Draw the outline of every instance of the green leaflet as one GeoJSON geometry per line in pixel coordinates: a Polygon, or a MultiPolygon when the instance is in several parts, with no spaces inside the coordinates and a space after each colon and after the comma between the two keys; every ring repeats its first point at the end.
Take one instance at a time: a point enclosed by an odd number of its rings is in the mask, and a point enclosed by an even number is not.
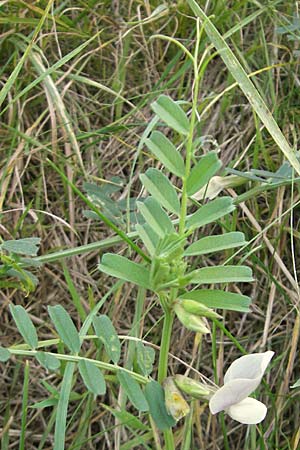
{"type": "Polygon", "coordinates": [[[11,354],[9,350],[1,346],[0,347],[0,362],[4,362],[8,361],[8,358],[9,360],[11,354]]]}
{"type": "Polygon", "coordinates": [[[34,350],[38,345],[38,339],[37,335],[36,330],[27,312],[21,305],[15,306],[12,304],[10,304],[10,311],[18,329],[23,338],[28,345],[34,350]]]}
{"type": "Polygon", "coordinates": [[[143,225],[137,224],[135,227],[138,234],[140,238],[144,244],[150,255],[153,256],[158,243],[159,237],[153,230],[149,224],[145,224],[143,225]]]}
{"type": "Polygon", "coordinates": [[[45,352],[40,351],[35,354],[35,357],[40,364],[45,368],[48,370],[52,370],[54,371],[60,368],[60,360],[55,357],[55,356],[45,352]]]}
{"type": "Polygon", "coordinates": [[[19,254],[30,256],[36,256],[38,252],[41,239],[39,238],[31,237],[33,238],[26,238],[15,240],[8,240],[3,242],[0,247],[1,248],[9,252],[19,254]]]}
{"type": "Polygon", "coordinates": [[[145,388],[145,395],[149,405],[149,410],[152,417],[155,423],[160,430],[165,430],[172,427],[176,424],[176,420],[172,416],[168,414],[165,404],[165,397],[164,390],[158,382],[154,381],[150,381],[145,388]]]}
{"type": "Polygon", "coordinates": [[[110,319],[107,315],[102,315],[94,317],[93,322],[94,328],[96,334],[104,344],[106,352],[110,359],[116,364],[119,362],[121,351],[121,347],[119,338],[115,329],[110,319]]]}
{"type": "Polygon", "coordinates": [[[123,371],[117,371],[117,377],[120,383],[127,395],[132,404],[141,412],[148,411],[149,407],[146,399],[140,386],[137,381],[132,378],[127,372],[123,371]]]}
{"type": "Polygon", "coordinates": [[[160,171],[154,168],[149,168],[145,174],[140,174],[140,179],[144,186],[147,190],[155,199],[162,206],[167,210],[176,214],[179,215],[180,211],[180,205],[176,190],[167,177],[160,171]]]}
{"type": "Polygon", "coordinates": [[[155,131],[151,134],[150,138],[145,140],[145,143],[152,153],[156,156],[159,161],[163,163],[168,170],[172,173],[182,178],[185,174],[185,168],[184,161],[182,157],[172,142],[159,131],[155,131]]]}
{"type": "Polygon", "coordinates": [[[235,293],[218,290],[200,289],[202,290],[195,290],[188,292],[186,292],[178,297],[181,299],[186,299],[193,300],[202,304],[210,308],[214,308],[230,310],[244,312],[249,312],[249,306],[251,302],[251,298],[247,296],[235,293]]]}
{"type": "Polygon", "coordinates": [[[229,197],[223,197],[212,201],[205,205],[200,207],[196,212],[187,218],[186,224],[187,228],[192,228],[192,229],[200,227],[215,221],[228,214],[236,208],[233,204],[233,200],[229,197]]]}
{"type": "Polygon", "coordinates": [[[51,319],[55,327],[60,338],[65,345],[74,353],[78,353],[80,349],[81,344],[80,340],[79,335],[71,318],[65,309],[60,305],[54,306],[48,306],[48,311],[51,319]]]}
{"type": "Polygon", "coordinates": [[[104,395],[106,391],[106,385],[104,377],[102,373],[93,363],[89,361],[82,360],[78,363],[78,367],[80,374],[87,389],[95,395],[104,395]]]}
{"type": "Polygon", "coordinates": [[[210,284],[217,283],[240,282],[253,282],[252,272],[250,268],[246,266],[238,266],[226,265],[228,266],[223,266],[205,267],[194,271],[189,274],[191,276],[190,283],[195,284],[210,284]]]}
{"type": "Polygon", "coordinates": [[[143,266],[133,262],[122,256],[109,253],[103,255],[101,262],[98,266],[99,270],[107,274],[126,281],[131,282],[145,288],[149,288],[149,271],[143,266]]]}
{"type": "Polygon", "coordinates": [[[136,355],[137,363],[141,371],[144,376],[148,376],[152,371],[153,369],[153,365],[155,358],[155,352],[153,348],[145,345],[141,342],[139,340],[136,344],[136,355]]]}
{"type": "MultiPolygon", "coordinates": [[[[169,217],[161,207],[159,203],[152,197],[148,197],[145,202],[137,202],[137,205],[146,222],[149,227],[151,227],[154,232],[161,238],[170,233],[174,232],[174,227],[169,217]]],[[[145,227],[145,231],[149,234],[146,227],[145,227]]],[[[153,243],[153,234],[151,240],[153,243]]]]}
{"type": "Polygon", "coordinates": [[[244,234],[240,232],[231,232],[220,235],[214,235],[205,237],[193,243],[185,250],[184,255],[186,256],[199,255],[211,253],[240,246],[247,244],[244,234]]]}
{"type": "Polygon", "coordinates": [[[215,152],[211,152],[201,158],[199,162],[193,167],[187,180],[187,192],[189,196],[193,195],[209,182],[212,177],[220,168],[222,164],[215,152]]]}
{"type": "Polygon", "coordinates": [[[162,120],[170,127],[180,133],[180,134],[187,135],[189,131],[189,121],[185,113],[179,105],[175,102],[168,96],[164,95],[160,95],[156,102],[152,103],[151,107],[153,110],[159,117],[162,120]]]}

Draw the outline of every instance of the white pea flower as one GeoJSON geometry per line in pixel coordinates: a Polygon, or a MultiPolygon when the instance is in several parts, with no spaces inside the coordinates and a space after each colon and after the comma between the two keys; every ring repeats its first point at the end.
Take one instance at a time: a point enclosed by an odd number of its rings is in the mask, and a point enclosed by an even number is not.
{"type": "Polygon", "coordinates": [[[223,410],[233,419],[243,424],[256,424],[260,422],[265,418],[267,411],[266,406],[261,402],[248,396],[257,388],[260,383],[266,369],[274,354],[273,350],[268,352],[242,356],[233,362],[227,371],[224,377],[224,385],[216,391],[210,399],[209,406],[211,413],[215,414],[223,410]]]}

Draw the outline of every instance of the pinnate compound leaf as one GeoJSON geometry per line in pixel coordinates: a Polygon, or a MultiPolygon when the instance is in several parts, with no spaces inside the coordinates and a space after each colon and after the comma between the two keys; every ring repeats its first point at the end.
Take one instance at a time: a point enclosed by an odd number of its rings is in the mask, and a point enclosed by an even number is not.
{"type": "Polygon", "coordinates": [[[145,174],[141,174],[140,177],[142,183],[147,190],[157,201],[157,202],[167,210],[176,214],[179,215],[180,209],[180,205],[178,197],[176,191],[174,187],[166,176],[160,171],[154,168],[149,168],[145,174]]]}
{"type": "Polygon", "coordinates": [[[217,283],[240,282],[253,282],[252,272],[250,268],[246,266],[240,266],[226,265],[228,266],[223,266],[205,267],[194,271],[190,274],[191,278],[190,283],[195,284],[212,284],[217,283]]]}
{"type": "Polygon", "coordinates": [[[244,312],[249,312],[249,306],[251,302],[251,298],[247,296],[235,293],[219,290],[200,289],[202,290],[194,290],[183,294],[178,298],[182,299],[186,299],[196,301],[209,308],[223,309],[244,312]]]}
{"type": "Polygon", "coordinates": [[[94,328],[96,334],[103,343],[105,347],[106,352],[110,359],[116,364],[117,364],[120,358],[121,351],[121,347],[119,338],[115,329],[110,319],[107,315],[102,315],[94,317],[93,322],[94,328]]]}
{"type": "Polygon", "coordinates": [[[48,312],[53,323],[60,338],[65,345],[74,353],[78,353],[80,349],[81,344],[78,332],[71,318],[65,309],[60,305],[54,306],[48,306],[48,312]]]}
{"type": "Polygon", "coordinates": [[[95,395],[104,395],[106,391],[106,385],[104,377],[102,373],[92,362],[84,360],[80,360],[78,364],[78,368],[83,381],[88,390],[95,395]]]}
{"type": "Polygon", "coordinates": [[[9,350],[1,346],[0,347],[0,362],[4,362],[8,361],[9,357],[10,359],[11,354],[9,350]]]}
{"type": "Polygon", "coordinates": [[[193,195],[209,182],[209,181],[213,176],[220,168],[222,164],[215,152],[211,152],[206,155],[193,167],[187,180],[187,192],[189,196],[193,195]]]}
{"type": "Polygon", "coordinates": [[[20,305],[15,306],[11,304],[10,307],[10,311],[18,329],[24,340],[33,350],[38,346],[38,339],[36,330],[28,314],[24,308],[20,305]]]}
{"type": "Polygon", "coordinates": [[[158,382],[154,381],[150,381],[145,388],[145,395],[149,405],[149,410],[152,417],[155,423],[160,430],[165,430],[172,427],[176,424],[176,420],[170,415],[169,415],[165,405],[165,395],[164,390],[158,382]]]}
{"type": "Polygon", "coordinates": [[[133,283],[137,285],[145,288],[149,288],[150,284],[149,279],[149,272],[146,268],[139,264],[133,262],[122,256],[109,253],[103,255],[101,262],[98,266],[98,269],[107,274],[126,281],[133,283]]]}
{"type": "MultiPolygon", "coordinates": [[[[151,227],[154,232],[161,238],[170,233],[174,232],[174,227],[170,219],[166,213],[161,207],[159,203],[152,197],[148,197],[145,202],[136,202],[139,210],[147,223],[148,226],[151,227]]],[[[152,236],[152,242],[154,236],[152,236]]],[[[147,229],[145,228],[145,229],[147,233],[147,229]]]]}
{"type": "Polygon", "coordinates": [[[185,113],[179,105],[173,100],[168,96],[164,95],[160,95],[156,102],[152,103],[151,107],[161,120],[163,120],[167,125],[181,134],[186,135],[189,133],[189,121],[185,113]]]}
{"type": "Polygon", "coordinates": [[[240,246],[246,245],[245,237],[243,233],[239,232],[232,232],[219,235],[214,235],[205,237],[193,243],[185,250],[184,255],[186,256],[199,255],[211,253],[240,246]]]}
{"type": "Polygon", "coordinates": [[[32,237],[30,238],[26,238],[15,240],[9,240],[5,241],[1,244],[1,248],[11,253],[21,254],[23,255],[32,256],[36,256],[38,252],[41,239],[36,237],[32,237]]]}
{"type": "Polygon", "coordinates": [[[148,411],[149,407],[147,401],[141,388],[137,381],[133,379],[131,375],[124,371],[119,370],[117,374],[117,377],[120,383],[132,404],[141,412],[148,411]]]}
{"type": "Polygon", "coordinates": [[[180,177],[184,177],[185,173],[185,168],[184,161],[182,157],[174,145],[165,135],[158,131],[154,131],[151,135],[150,138],[145,140],[145,143],[152,153],[156,156],[159,161],[163,163],[166,168],[172,173],[180,177]]]}
{"type": "Polygon", "coordinates": [[[60,360],[53,355],[50,354],[45,352],[40,351],[35,354],[35,356],[37,360],[42,366],[48,370],[52,370],[54,371],[60,368],[60,360]]]}
{"type": "Polygon", "coordinates": [[[231,197],[223,197],[212,201],[202,206],[193,214],[187,218],[186,225],[187,227],[192,229],[200,227],[215,221],[228,214],[234,210],[235,208],[233,201],[231,197]]]}

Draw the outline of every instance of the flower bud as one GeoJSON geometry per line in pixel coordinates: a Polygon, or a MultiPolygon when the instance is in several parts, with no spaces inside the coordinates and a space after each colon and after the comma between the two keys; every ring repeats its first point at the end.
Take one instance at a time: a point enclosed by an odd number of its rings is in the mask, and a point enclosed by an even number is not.
{"type": "Polygon", "coordinates": [[[190,410],[190,408],[188,404],[175,384],[172,377],[169,377],[164,380],[163,384],[165,395],[165,402],[167,410],[172,417],[177,421],[179,420],[188,414],[190,410]]]}
{"type": "Polygon", "coordinates": [[[174,310],[177,316],[180,321],[187,329],[204,334],[209,333],[210,333],[210,331],[207,327],[205,323],[203,318],[197,315],[188,312],[182,307],[180,303],[176,303],[174,307],[174,310]]]}
{"type": "Polygon", "coordinates": [[[184,299],[182,301],[181,299],[181,304],[183,307],[187,312],[201,316],[204,316],[212,319],[217,318],[223,318],[220,315],[211,309],[207,307],[200,302],[194,300],[184,299]]]}
{"type": "Polygon", "coordinates": [[[209,399],[212,394],[212,388],[208,387],[209,386],[205,384],[192,379],[182,375],[177,374],[174,381],[178,388],[186,394],[198,399],[200,398],[204,398],[209,399]]]}

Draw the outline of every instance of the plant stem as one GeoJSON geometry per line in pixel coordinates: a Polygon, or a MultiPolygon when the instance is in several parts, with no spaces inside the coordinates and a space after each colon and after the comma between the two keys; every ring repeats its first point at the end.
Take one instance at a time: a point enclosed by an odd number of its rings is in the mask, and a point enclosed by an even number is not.
{"type": "Polygon", "coordinates": [[[190,120],[190,125],[186,149],[185,174],[183,178],[181,206],[179,226],[179,234],[183,235],[184,231],[187,212],[187,200],[188,202],[187,183],[188,177],[190,173],[192,155],[192,151],[194,131],[196,119],[197,104],[198,100],[199,88],[199,81],[200,83],[198,64],[198,54],[200,41],[199,34],[200,36],[199,25],[197,21],[197,38],[194,55],[193,61],[194,71],[194,84],[193,95],[192,110],[190,120]]]}
{"type": "Polygon", "coordinates": [[[172,326],[174,318],[174,313],[167,307],[165,307],[164,310],[165,313],[164,318],[163,328],[159,359],[158,376],[158,382],[161,384],[167,375],[168,365],[168,356],[171,336],[172,330],[172,326]]]}

